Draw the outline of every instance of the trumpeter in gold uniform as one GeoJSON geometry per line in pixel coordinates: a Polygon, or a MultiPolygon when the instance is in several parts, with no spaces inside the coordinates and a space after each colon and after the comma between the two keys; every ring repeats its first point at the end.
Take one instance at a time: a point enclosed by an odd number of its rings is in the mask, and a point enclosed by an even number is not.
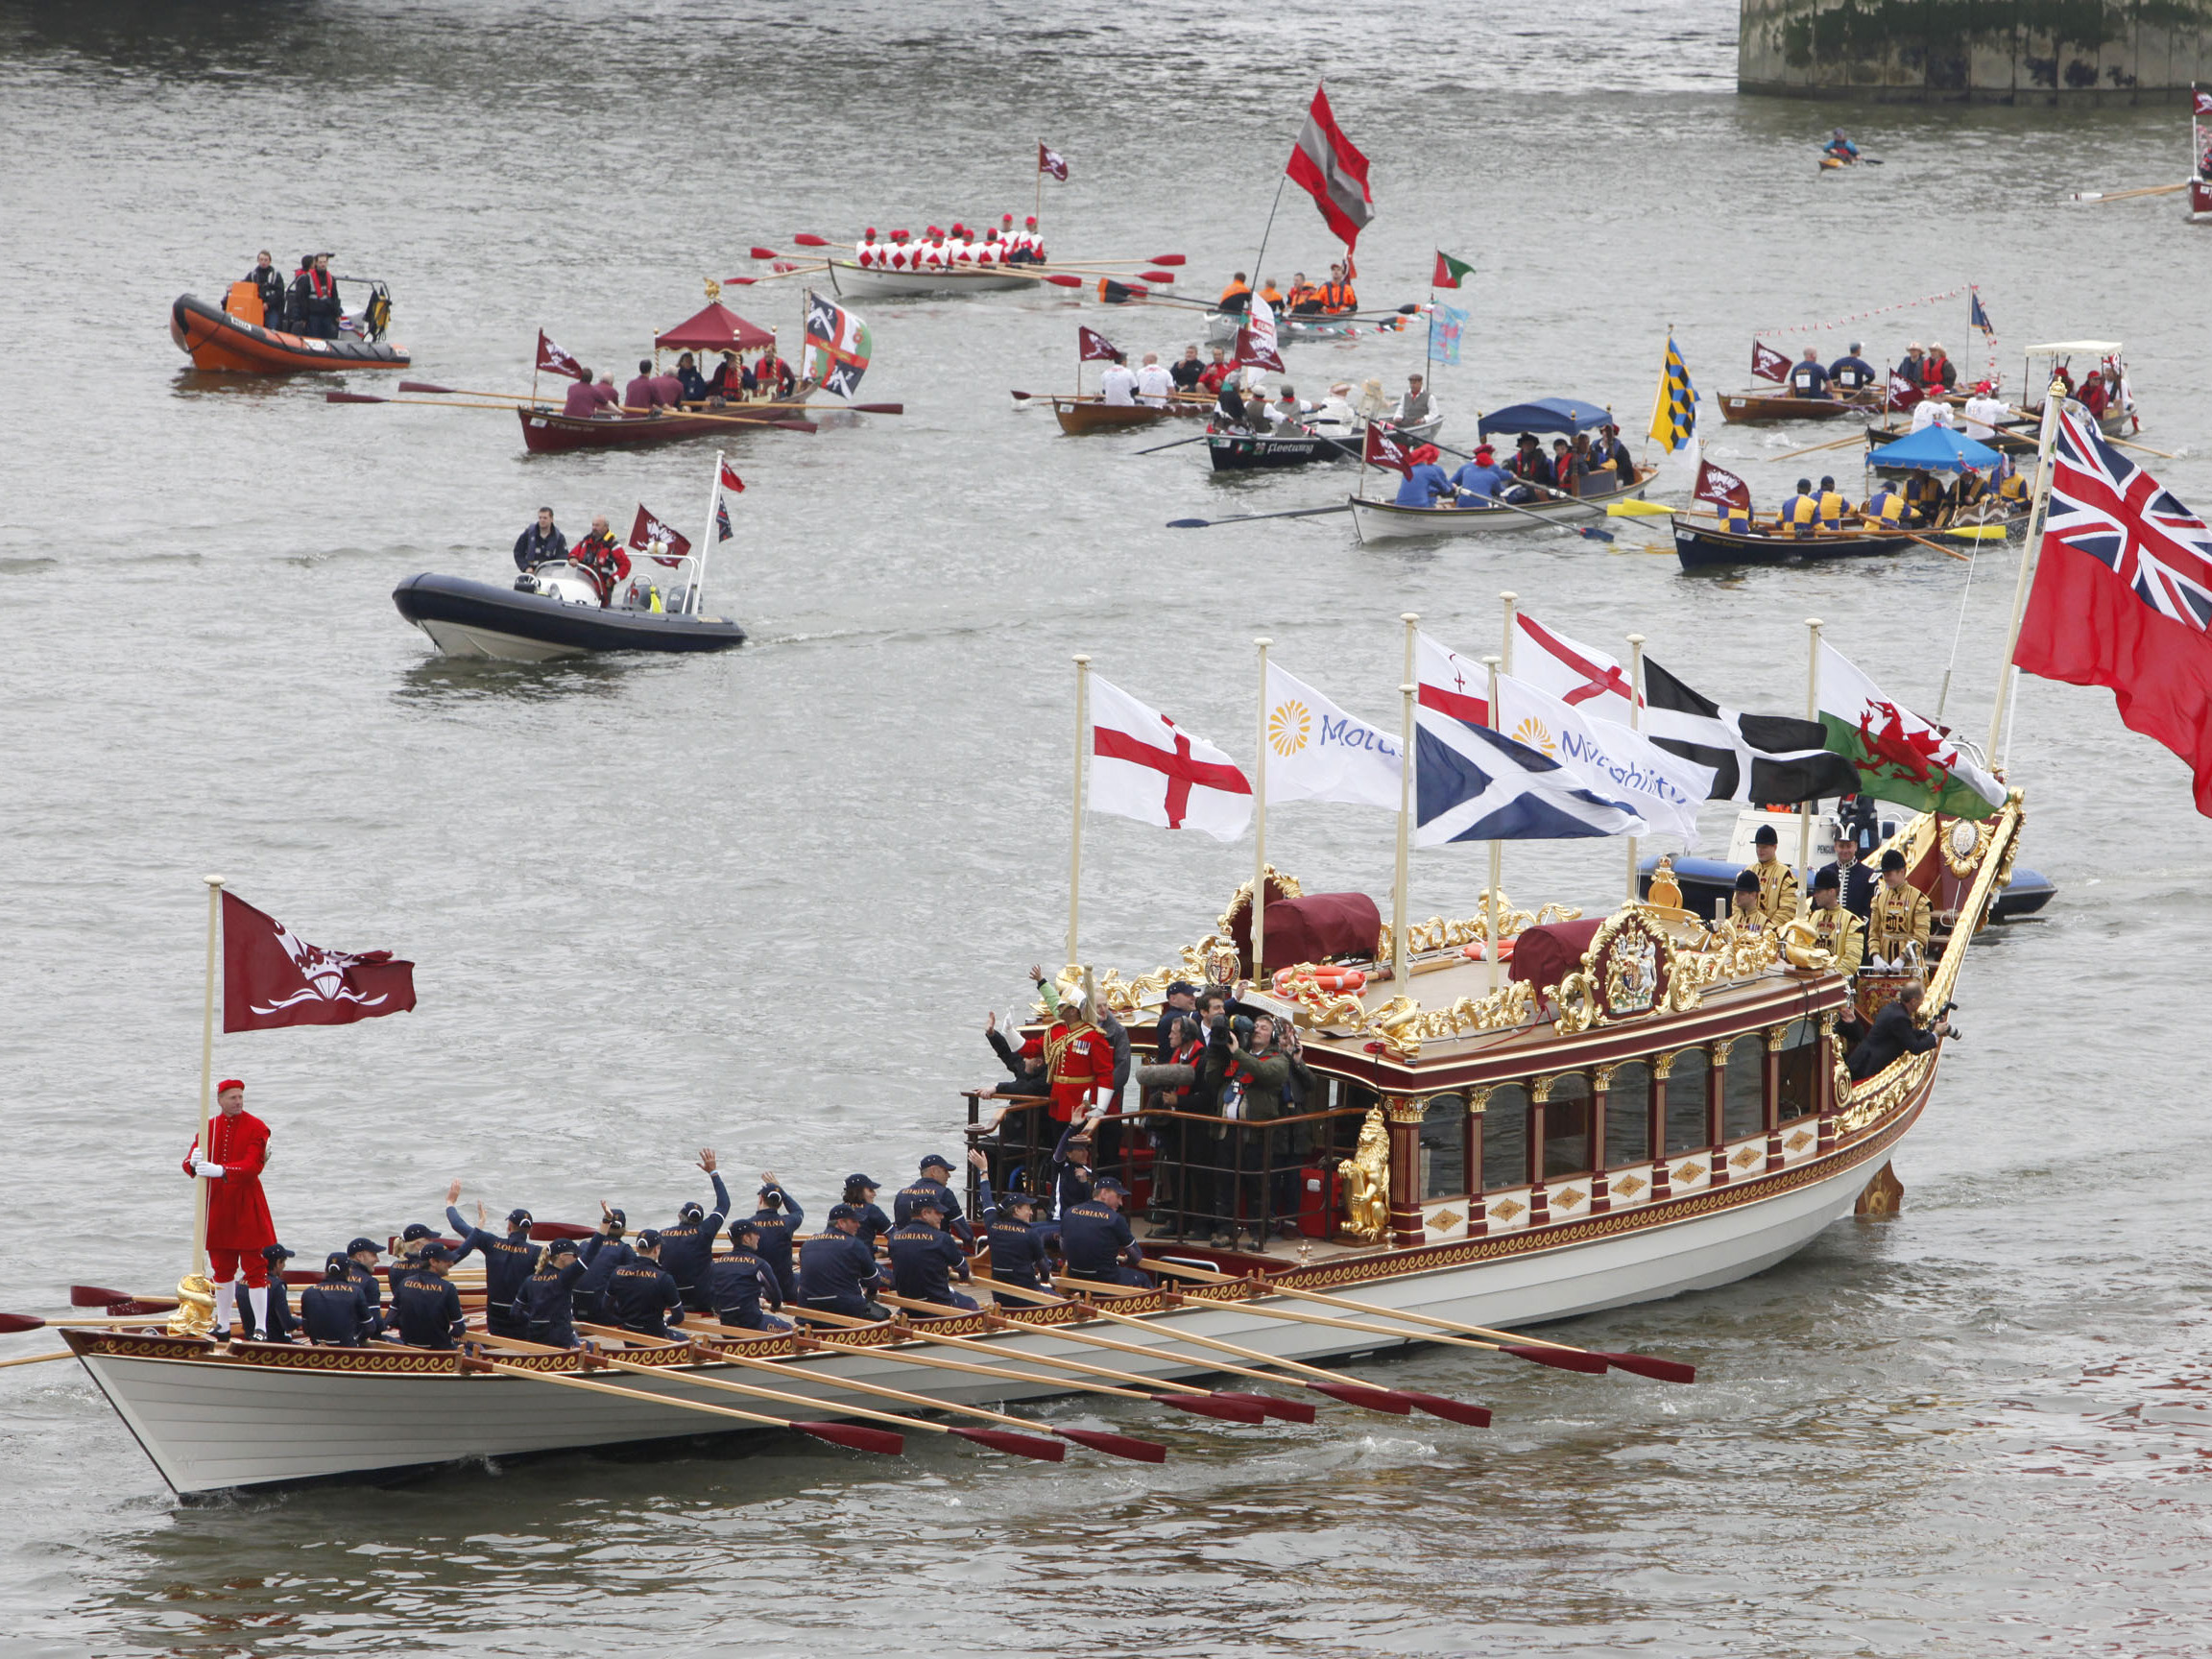
{"type": "Polygon", "coordinates": [[[1778,837],[1772,825],[1763,825],[1754,836],[1755,862],[1750,872],[1758,882],[1760,909],[1768,926],[1777,926],[1796,916],[1799,897],[1799,883],[1796,872],[1777,857],[1778,837]]]}
{"type": "Polygon", "coordinates": [[[1892,847],[1882,855],[1882,883],[1874,898],[1867,926],[1866,952],[1893,962],[1902,958],[1908,944],[1917,945],[1924,954],[1931,937],[1932,912],[1928,897],[1906,879],[1906,862],[1902,853],[1892,847]]]}

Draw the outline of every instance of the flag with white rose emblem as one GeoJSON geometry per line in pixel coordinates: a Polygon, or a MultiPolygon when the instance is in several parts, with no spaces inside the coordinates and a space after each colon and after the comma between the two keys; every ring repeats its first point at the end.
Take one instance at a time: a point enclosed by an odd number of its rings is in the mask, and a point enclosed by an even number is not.
{"type": "Polygon", "coordinates": [[[413,963],[395,959],[388,950],[355,954],[306,944],[273,918],[226,891],[222,895],[222,937],[224,971],[224,1028],[227,1033],[298,1025],[348,1023],[414,1009],[413,963]]]}

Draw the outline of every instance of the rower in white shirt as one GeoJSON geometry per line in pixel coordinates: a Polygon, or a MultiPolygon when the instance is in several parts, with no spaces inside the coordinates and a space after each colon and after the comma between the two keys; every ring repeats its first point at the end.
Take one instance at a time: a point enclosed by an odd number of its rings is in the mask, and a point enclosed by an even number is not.
{"type": "Polygon", "coordinates": [[[1126,406],[1136,404],[1139,382],[1137,374],[1128,368],[1124,360],[1118,358],[1105,372],[1101,378],[1101,397],[1104,404],[1126,406]]]}
{"type": "Polygon", "coordinates": [[[1961,429],[1965,436],[1978,440],[1986,440],[1994,436],[1996,429],[2011,414],[2008,406],[1993,394],[1991,383],[1985,380],[1979,383],[1961,409],[1961,429]]]}
{"type": "Polygon", "coordinates": [[[1915,434],[1935,424],[1956,429],[1954,410],[1937,397],[1928,397],[1914,406],[1910,430],[1915,434]]]}
{"type": "Polygon", "coordinates": [[[1142,368],[1136,377],[1136,401],[1147,406],[1162,408],[1166,406],[1174,388],[1170,373],[1160,364],[1157,352],[1146,352],[1143,358],[1142,368]]]}

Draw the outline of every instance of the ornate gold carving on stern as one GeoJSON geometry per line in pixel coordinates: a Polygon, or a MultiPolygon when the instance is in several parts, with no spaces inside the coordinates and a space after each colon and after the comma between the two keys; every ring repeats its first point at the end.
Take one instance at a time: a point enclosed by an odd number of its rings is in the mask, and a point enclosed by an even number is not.
{"type": "Polygon", "coordinates": [[[1872,1176],[1855,1203],[1854,1214],[1863,1216],[1883,1216],[1894,1214],[1900,1210],[1904,1190],[1901,1183],[1894,1175],[1889,1163],[1886,1160],[1881,1168],[1872,1176]]]}
{"type": "Polygon", "coordinates": [[[204,1337],[212,1333],[214,1326],[215,1293],[210,1281],[203,1274],[195,1272],[183,1277],[177,1286],[179,1304],[165,1327],[168,1335],[182,1337],[204,1337]]]}
{"type": "Polygon", "coordinates": [[[1389,1135],[1381,1104],[1371,1107],[1361,1126],[1354,1157],[1339,1166],[1345,1181],[1345,1216],[1348,1231],[1370,1243],[1381,1239],[1387,1224],[1389,1181],[1389,1135]]]}
{"type": "MultiPolygon", "coordinates": [[[[1216,920],[1214,932],[1220,942],[1228,944],[1236,918],[1251,907],[1254,883],[1246,881],[1236,890],[1227,908],[1216,920]]],[[[1270,864],[1264,866],[1262,878],[1270,882],[1284,898],[1299,898],[1305,896],[1298,878],[1282,874],[1270,864]]]]}
{"type": "Polygon", "coordinates": [[[1616,911],[1597,931],[1578,970],[1564,975],[1551,994],[1556,1030],[1563,1035],[1575,1035],[1596,1027],[1661,1013],[1686,1011],[1698,1005],[1703,979],[1692,969],[1698,954],[1680,950],[1643,905],[1616,911]]]}

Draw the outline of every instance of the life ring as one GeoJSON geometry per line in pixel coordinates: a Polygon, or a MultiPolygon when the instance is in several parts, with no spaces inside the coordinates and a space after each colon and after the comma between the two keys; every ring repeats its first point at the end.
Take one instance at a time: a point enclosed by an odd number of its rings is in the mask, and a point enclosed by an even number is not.
{"type": "Polygon", "coordinates": [[[1364,989],[1367,976],[1365,971],[1356,968],[1316,967],[1305,969],[1289,968],[1279,970],[1273,976],[1273,987],[1278,996],[1283,994],[1293,975],[1310,980],[1323,990],[1336,994],[1357,994],[1364,989]]]}
{"type": "MultiPolygon", "coordinates": [[[[1485,945],[1482,941],[1477,940],[1462,947],[1462,953],[1465,958],[1475,961],[1482,961],[1487,959],[1485,945]]],[[[1507,938],[1500,945],[1499,957],[1500,962],[1509,961],[1514,954],[1515,941],[1507,938]]]]}

